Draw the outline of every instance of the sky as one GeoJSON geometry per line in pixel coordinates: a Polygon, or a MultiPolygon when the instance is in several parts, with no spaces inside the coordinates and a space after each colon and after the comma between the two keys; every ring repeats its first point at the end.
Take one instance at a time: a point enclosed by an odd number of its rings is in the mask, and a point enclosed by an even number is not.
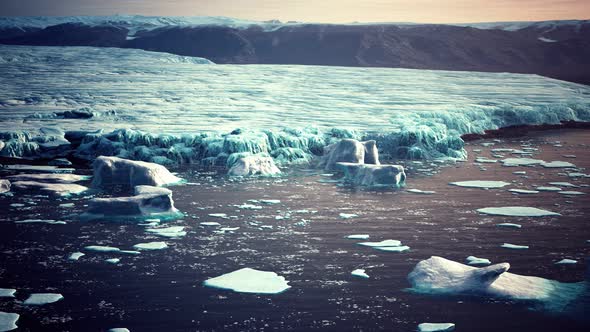
{"type": "Polygon", "coordinates": [[[270,20],[336,23],[367,22],[403,22],[448,23],[492,22],[503,21],[532,21],[570,19],[590,19],[590,0],[167,0],[0,0],[0,16],[53,16],[130,14],[176,16],[223,16],[255,20],[270,20]]]}

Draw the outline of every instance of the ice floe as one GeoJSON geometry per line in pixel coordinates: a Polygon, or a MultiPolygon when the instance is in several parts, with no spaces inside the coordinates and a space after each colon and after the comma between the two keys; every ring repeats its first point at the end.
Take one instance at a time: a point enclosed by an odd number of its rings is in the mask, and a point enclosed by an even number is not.
{"type": "Polygon", "coordinates": [[[0,311],[0,332],[11,331],[19,327],[16,324],[16,323],[20,317],[20,315],[15,313],[8,313],[0,311]]]}
{"type": "Polygon", "coordinates": [[[111,259],[106,259],[105,262],[112,264],[117,264],[121,261],[120,260],[119,258],[109,258],[111,259]]]}
{"type": "Polygon", "coordinates": [[[55,173],[71,173],[76,170],[73,168],[60,168],[56,166],[38,165],[12,164],[14,165],[4,165],[4,169],[17,171],[22,172],[34,172],[55,173]]]}
{"type": "Polygon", "coordinates": [[[107,246],[95,245],[89,245],[91,246],[86,246],[85,249],[89,251],[100,252],[118,252],[122,251],[118,248],[116,247],[107,246]]]}
{"type": "Polygon", "coordinates": [[[76,260],[76,261],[80,259],[83,256],[85,256],[85,254],[81,252],[75,252],[71,254],[70,255],[68,258],[70,260],[76,260]]]}
{"type": "Polygon", "coordinates": [[[577,264],[578,262],[577,260],[567,259],[563,259],[559,261],[554,264],[560,264],[560,265],[564,264],[566,265],[573,264],[577,264]]]}
{"type": "Polygon", "coordinates": [[[491,264],[491,261],[489,259],[481,258],[473,256],[468,256],[466,259],[468,265],[487,265],[491,264]]]}
{"type": "Polygon", "coordinates": [[[559,191],[558,194],[567,195],[575,196],[576,195],[585,195],[585,193],[584,192],[576,191],[559,191]]]}
{"type": "Polygon", "coordinates": [[[146,229],[146,232],[152,233],[159,236],[173,238],[182,237],[186,235],[187,234],[184,230],[185,226],[170,226],[172,227],[158,228],[152,228],[146,229]]]}
{"type": "Polygon", "coordinates": [[[19,224],[38,223],[42,223],[56,225],[63,225],[68,224],[64,221],[51,220],[41,219],[28,219],[24,220],[18,220],[13,222],[19,224]]]}
{"type": "Polygon", "coordinates": [[[545,191],[554,192],[562,191],[562,188],[553,186],[540,186],[535,188],[535,190],[541,191],[545,191]]]}
{"type": "Polygon", "coordinates": [[[126,328],[112,328],[108,330],[106,331],[108,332],[130,332],[130,330],[126,328]]]}
{"type": "Polygon", "coordinates": [[[516,206],[508,206],[506,207],[495,207],[481,208],[476,210],[479,212],[485,214],[503,216],[528,217],[558,216],[562,214],[546,210],[536,208],[532,207],[516,206]]]}
{"type": "Polygon", "coordinates": [[[339,217],[342,219],[349,219],[354,218],[359,216],[357,214],[347,213],[339,213],[339,217]]]}
{"type": "Polygon", "coordinates": [[[22,303],[25,305],[42,305],[54,303],[64,299],[64,298],[61,294],[57,293],[35,293],[37,294],[32,294],[22,303]]]}
{"type": "Polygon", "coordinates": [[[281,203],[281,201],[277,199],[260,199],[259,202],[261,203],[270,205],[279,204],[281,203]]]}
{"type": "Polygon", "coordinates": [[[556,186],[565,187],[569,187],[576,188],[579,186],[574,184],[573,184],[569,182],[549,182],[549,184],[556,186]]]}
{"type": "Polygon", "coordinates": [[[10,297],[12,298],[16,292],[16,289],[12,289],[0,288],[0,298],[5,297],[10,297]]]}
{"type": "Polygon", "coordinates": [[[422,194],[426,195],[435,194],[435,191],[428,191],[417,189],[408,189],[405,191],[412,193],[418,194],[422,194]]]}
{"type": "Polygon", "coordinates": [[[402,245],[401,241],[388,239],[389,240],[385,240],[378,242],[363,242],[357,243],[358,245],[372,247],[397,247],[402,245]]]}
{"type": "Polygon", "coordinates": [[[522,225],[513,223],[500,223],[495,225],[498,227],[513,228],[522,228],[522,225]]]}
{"type": "Polygon", "coordinates": [[[517,189],[509,189],[508,191],[513,193],[522,194],[536,194],[540,192],[536,190],[535,190],[517,189]]]}
{"type": "Polygon", "coordinates": [[[227,218],[227,214],[223,213],[211,213],[209,214],[208,215],[208,216],[218,218],[227,218]]]}
{"type": "Polygon", "coordinates": [[[158,164],[112,157],[100,156],[93,161],[94,176],[92,186],[96,188],[104,188],[116,185],[120,185],[131,189],[138,185],[159,186],[174,184],[181,182],[182,180],[171,173],[163,166],[158,164]]]}
{"type": "Polygon", "coordinates": [[[405,252],[410,250],[410,247],[408,246],[403,245],[401,246],[377,246],[372,248],[382,251],[393,252],[399,252],[397,253],[405,252]]]}
{"type": "Polygon", "coordinates": [[[471,181],[467,181],[451,182],[448,184],[462,187],[475,188],[491,189],[496,188],[501,188],[505,186],[510,185],[510,183],[502,181],[495,181],[477,180],[473,180],[471,181]]]}
{"type": "Polygon", "coordinates": [[[30,181],[50,183],[73,183],[88,180],[92,177],[88,176],[66,173],[61,174],[59,173],[53,173],[31,174],[24,174],[13,175],[6,177],[14,182],[17,181],[30,181]]]}
{"type": "Polygon", "coordinates": [[[513,249],[520,250],[529,249],[529,246],[523,245],[517,245],[508,243],[504,243],[500,246],[503,248],[509,249],[513,249]]]}
{"type": "Polygon", "coordinates": [[[157,241],[156,242],[140,243],[133,245],[133,248],[141,251],[156,250],[160,250],[168,248],[168,246],[165,242],[157,241]]]}
{"type": "Polygon", "coordinates": [[[455,327],[455,324],[451,323],[422,323],[418,325],[418,332],[442,332],[453,331],[455,327]]]}
{"type": "Polygon", "coordinates": [[[370,238],[369,234],[354,234],[346,236],[347,239],[354,239],[365,240],[370,238]]]}
{"type": "Polygon", "coordinates": [[[201,222],[200,225],[205,226],[219,226],[222,225],[218,222],[201,222]]]}
{"type": "Polygon", "coordinates": [[[574,168],[577,166],[569,162],[561,161],[553,161],[549,162],[544,162],[540,165],[546,168],[574,168]]]}
{"type": "Polygon", "coordinates": [[[365,272],[365,269],[356,269],[351,272],[351,275],[358,277],[365,278],[369,278],[369,274],[368,276],[365,272]]]}
{"type": "Polygon", "coordinates": [[[236,292],[268,294],[275,294],[280,293],[286,290],[290,287],[284,277],[278,275],[274,272],[262,271],[250,268],[244,268],[216,277],[204,281],[205,286],[232,290],[236,292]]]}

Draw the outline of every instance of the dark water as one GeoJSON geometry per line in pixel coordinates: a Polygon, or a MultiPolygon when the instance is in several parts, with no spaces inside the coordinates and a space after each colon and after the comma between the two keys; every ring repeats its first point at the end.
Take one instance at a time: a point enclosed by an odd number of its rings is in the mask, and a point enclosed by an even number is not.
{"type": "MultiPolygon", "coordinates": [[[[462,262],[470,255],[488,258],[494,263],[510,262],[511,272],[568,282],[583,281],[585,273],[585,258],[590,255],[589,196],[567,197],[551,192],[529,195],[515,195],[506,191],[510,188],[532,189],[532,185],[545,185],[551,181],[568,181],[580,184],[589,183],[588,179],[572,180],[559,174],[564,170],[526,167],[510,168],[495,164],[485,164],[486,172],[472,162],[477,155],[472,149],[482,149],[481,156],[490,157],[489,148],[473,144],[470,148],[470,161],[442,168],[435,176],[423,176],[416,170],[432,166],[410,164],[408,187],[436,191],[435,195],[418,195],[400,191],[377,192],[355,190],[317,181],[327,178],[302,169],[285,178],[237,182],[185,169],[180,171],[183,177],[198,184],[172,187],[176,206],[187,217],[168,224],[185,226],[189,234],[181,239],[168,239],[146,233],[143,227],[131,224],[77,221],[75,217],[85,210],[86,198],[62,200],[0,195],[0,258],[0,288],[17,288],[17,300],[0,299],[0,311],[20,313],[19,331],[103,331],[113,327],[126,327],[133,331],[321,330],[336,331],[361,330],[413,331],[420,322],[454,322],[458,331],[588,331],[588,323],[568,316],[532,309],[530,304],[465,296],[435,297],[407,292],[407,275],[419,261],[435,255],[462,262]],[[285,277],[292,287],[283,293],[274,295],[241,294],[202,286],[202,281],[244,267],[273,271],[285,277]],[[170,248],[136,255],[88,252],[78,261],[68,261],[69,254],[95,244],[131,249],[134,243],[165,240],[170,248]],[[495,217],[477,214],[476,208],[507,205],[533,206],[561,213],[561,217],[537,218],[495,217]],[[411,247],[410,253],[390,253],[356,245],[359,241],[344,239],[348,234],[370,234],[372,241],[396,239],[411,247]],[[517,181],[504,189],[485,190],[461,188],[447,185],[449,181],[476,180],[517,181]],[[18,304],[33,292],[61,292],[66,299],[56,303],[32,308],[18,304]],[[262,198],[282,200],[280,205],[263,205],[263,210],[241,210],[234,206],[262,198]],[[68,225],[15,224],[11,221],[31,218],[66,220],[68,225]],[[218,221],[225,227],[241,227],[233,233],[215,234],[215,228],[199,226],[202,221],[218,221]],[[530,249],[521,251],[499,248],[503,242],[528,245],[530,249]],[[522,223],[523,229],[496,228],[498,222],[522,223]],[[364,267],[370,279],[351,277],[350,271],[364,267]],[[553,264],[563,258],[578,259],[579,264],[562,266],[553,264]],[[236,218],[222,219],[208,217],[208,213],[225,213],[236,218]],[[356,213],[358,217],[346,220],[339,218],[339,213],[356,213]],[[275,216],[291,212],[291,219],[275,220],[275,216]],[[108,258],[122,258],[116,266],[103,261],[108,258]],[[511,173],[516,170],[526,170],[528,179],[511,173]],[[62,208],[57,204],[74,202],[75,208],[62,208]],[[25,207],[10,207],[11,203],[24,203],[25,207]],[[306,209],[317,213],[302,213],[306,209]]],[[[552,132],[528,138],[542,151],[534,158],[571,161],[581,167],[590,167],[590,157],[587,152],[590,136],[589,131],[570,131],[564,133],[552,132]],[[564,159],[562,154],[577,154],[576,159],[564,159]],[[554,140],[561,140],[562,147],[552,146],[554,140]]],[[[513,142],[497,144],[493,147],[519,147],[522,137],[513,142]]],[[[584,187],[573,190],[589,191],[584,187]]]]}

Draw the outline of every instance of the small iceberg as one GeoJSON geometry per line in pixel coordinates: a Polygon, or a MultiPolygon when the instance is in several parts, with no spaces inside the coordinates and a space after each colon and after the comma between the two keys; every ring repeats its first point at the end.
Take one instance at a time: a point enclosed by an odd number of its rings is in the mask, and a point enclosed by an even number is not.
{"type": "Polygon", "coordinates": [[[243,268],[233,272],[209,279],[204,282],[205,286],[224,289],[228,289],[236,292],[249,293],[272,294],[280,293],[286,290],[290,287],[284,277],[280,276],[273,272],[261,271],[249,268],[243,268]]]}
{"type": "Polygon", "coordinates": [[[219,218],[227,218],[227,214],[223,213],[211,213],[207,215],[210,217],[219,218]]]}
{"type": "Polygon", "coordinates": [[[520,194],[537,194],[540,192],[536,190],[516,189],[509,189],[509,192],[520,194]]]}
{"type": "Polygon", "coordinates": [[[261,199],[260,202],[261,203],[269,205],[280,204],[281,202],[280,200],[276,199],[261,199]]]}
{"type": "Polygon", "coordinates": [[[418,325],[418,331],[421,332],[440,332],[453,331],[455,327],[455,324],[451,323],[422,323],[418,325]]]}
{"type": "Polygon", "coordinates": [[[119,258],[113,258],[109,259],[106,259],[105,262],[112,264],[117,264],[121,261],[120,260],[119,258]]]}
{"type": "Polygon", "coordinates": [[[64,299],[64,298],[61,294],[57,293],[38,293],[34,294],[31,294],[28,299],[27,299],[22,303],[25,305],[42,305],[54,303],[64,299]]]}
{"type": "Polygon", "coordinates": [[[107,331],[108,332],[130,332],[130,330],[126,328],[112,328],[107,331]]]}
{"type": "Polygon", "coordinates": [[[505,243],[500,246],[503,248],[519,250],[529,249],[529,246],[523,245],[518,245],[507,243],[505,243]]]}
{"type": "Polygon", "coordinates": [[[538,186],[540,187],[536,187],[535,190],[542,191],[555,192],[562,191],[562,188],[553,186],[538,186]]]}
{"type": "Polygon", "coordinates": [[[356,269],[351,272],[351,275],[358,277],[365,278],[369,278],[369,275],[366,274],[364,269],[356,269]]]}
{"type": "Polygon", "coordinates": [[[550,182],[548,183],[554,186],[567,187],[577,188],[578,186],[569,182],[550,182]]]}
{"type": "Polygon", "coordinates": [[[468,256],[466,259],[468,265],[490,265],[491,263],[492,262],[488,259],[475,257],[476,256],[468,256]]]}
{"type": "Polygon", "coordinates": [[[584,192],[576,191],[559,191],[558,194],[567,195],[573,195],[571,196],[580,195],[585,195],[585,193],[584,192]]]}
{"type": "Polygon", "coordinates": [[[339,217],[342,219],[349,219],[357,217],[359,215],[355,214],[341,213],[340,212],[339,217]]]}
{"type": "Polygon", "coordinates": [[[0,288],[0,298],[5,297],[14,297],[15,292],[16,294],[16,289],[12,289],[0,288]]]}
{"type": "Polygon", "coordinates": [[[160,228],[152,228],[146,229],[146,232],[152,233],[159,236],[173,238],[182,237],[186,235],[187,234],[184,230],[184,226],[170,226],[172,227],[160,228]]]}
{"type": "Polygon", "coordinates": [[[20,316],[19,314],[13,313],[8,313],[0,311],[0,332],[9,331],[10,331],[15,329],[19,327],[16,324],[20,316]]]}
{"type": "Polygon", "coordinates": [[[577,260],[567,259],[563,259],[559,261],[554,264],[563,265],[577,264],[578,262],[577,260]]]}
{"type": "Polygon", "coordinates": [[[417,189],[408,189],[405,191],[412,193],[418,194],[422,194],[426,195],[435,194],[435,191],[428,191],[417,189]]]}
{"type": "Polygon", "coordinates": [[[513,223],[500,223],[495,225],[498,227],[513,228],[522,228],[522,225],[513,223]]]}
{"type": "Polygon", "coordinates": [[[358,245],[372,247],[397,247],[402,245],[401,241],[397,240],[393,240],[389,239],[390,240],[385,240],[378,242],[363,242],[357,243],[358,245]]]}
{"type": "Polygon", "coordinates": [[[236,207],[240,209],[253,210],[261,210],[262,208],[262,206],[251,204],[243,204],[241,205],[235,205],[236,207]]]}
{"type": "Polygon", "coordinates": [[[374,247],[375,249],[383,251],[392,252],[399,252],[397,253],[405,252],[410,250],[410,247],[408,246],[387,246],[385,247],[374,247]]]}
{"type": "Polygon", "coordinates": [[[220,223],[216,222],[201,222],[200,225],[205,226],[220,226],[220,223]]]}
{"type": "Polygon", "coordinates": [[[561,214],[546,210],[536,208],[532,207],[514,206],[509,206],[507,207],[495,207],[481,208],[476,210],[479,212],[485,214],[503,216],[528,217],[558,216],[562,215],[561,214]]]}
{"type": "Polygon", "coordinates": [[[85,249],[89,251],[100,252],[118,252],[122,251],[120,249],[116,247],[106,246],[94,245],[90,245],[92,246],[86,246],[85,249]]]}
{"type": "Polygon", "coordinates": [[[490,181],[478,180],[475,180],[471,181],[465,181],[453,182],[449,183],[450,185],[461,186],[459,187],[477,188],[488,189],[501,188],[505,186],[510,185],[510,183],[502,181],[490,181]]]}
{"type": "Polygon", "coordinates": [[[164,242],[149,242],[147,243],[139,243],[134,245],[133,248],[139,250],[160,250],[168,248],[168,245],[164,242]]]}
{"type": "Polygon", "coordinates": [[[346,239],[362,240],[366,240],[370,238],[370,235],[366,234],[354,234],[346,236],[346,239]]]}
{"type": "Polygon", "coordinates": [[[83,256],[85,256],[85,254],[81,252],[75,252],[71,254],[70,255],[68,258],[69,260],[73,260],[77,261],[78,260],[83,256]]]}

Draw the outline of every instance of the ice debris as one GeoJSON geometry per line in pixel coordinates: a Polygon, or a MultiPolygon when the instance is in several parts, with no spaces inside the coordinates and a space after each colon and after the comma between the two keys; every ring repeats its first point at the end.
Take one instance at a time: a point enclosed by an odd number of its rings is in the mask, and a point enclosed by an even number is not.
{"type": "Polygon", "coordinates": [[[575,264],[579,261],[576,260],[568,259],[563,259],[559,261],[554,264],[560,264],[558,265],[564,264],[568,265],[571,264],[575,264]]]}
{"type": "Polygon", "coordinates": [[[22,303],[25,305],[42,305],[54,303],[63,299],[65,298],[60,294],[58,293],[35,293],[37,294],[32,294],[22,303]]]}
{"type": "Polygon", "coordinates": [[[205,286],[232,290],[236,292],[268,294],[275,294],[280,293],[286,290],[290,287],[284,277],[280,276],[273,272],[264,271],[248,268],[244,268],[213,278],[209,279],[204,282],[205,286]]]}
{"type": "Polygon", "coordinates": [[[388,239],[390,240],[385,240],[378,242],[364,242],[356,243],[359,245],[371,247],[397,247],[402,245],[401,241],[388,239]]]}
{"type": "Polygon", "coordinates": [[[495,225],[499,227],[514,228],[521,228],[522,226],[523,225],[512,223],[500,223],[495,225]]]}
{"type": "Polygon", "coordinates": [[[364,269],[356,269],[351,272],[351,275],[358,277],[365,278],[369,278],[369,275],[366,274],[364,269]]]}
{"type": "Polygon", "coordinates": [[[451,323],[422,323],[418,325],[418,332],[442,332],[453,331],[455,328],[455,324],[451,323]]]}
{"type": "Polygon", "coordinates": [[[201,222],[200,225],[205,226],[220,226],[220,223],[218,222],[201,222]]]}
{"type": "Polygon", "coordinates": [[[481,208],[476,210],[479,212],[485,214],[503,216],[528,217],[558,216],[562,215],[561,214],[545,210],[532,207],[516,206],[509,206],[505,207],[495,207],[481,208]]]}
{"type": "Polygon", "coordinates": [[[502,181],[493,181],[477,180],[473,180],[471,181],[465,181],[453,182],[449,183],[450,185],[461,186],[459,187],[478,188],[490,189],[495,188],[501,188],[505,186],[510,185],[510,183],[502,181]]]}
{"type": "Polygon", "coordinates": [[[15,313],[8,313],[0,311],[0,332],[11,331],[18,328],[17,324],[16,323],[20,317],[20,315],[15,313]]]}
{"type": "Polygon", "coordinates": [[[114,185],[121,185],[127,188],[133,188],[138,185],[161,186],[175,184],[181,182],[181,179],[175,176],[171,173],[163,166],[158,164],[112,157],[100,156],[93,161],[94,176],[92,184],[93,188],[107,188],[114,185]]]}
{"type": "Polygon", "coordinates": [[[93,245],[89,245],[91,246],[86,246],[85,249],[89,251],[102,252],[120,252],[120,249],[116,247],[107,246],[93,245]]]}
{"type": "Polygon", "coordinates": [[[112,264],[117,264],[121,261],[120,260],[119,258],[109,258],[111,259],[106,259],[105,262],[112,264]]]}

